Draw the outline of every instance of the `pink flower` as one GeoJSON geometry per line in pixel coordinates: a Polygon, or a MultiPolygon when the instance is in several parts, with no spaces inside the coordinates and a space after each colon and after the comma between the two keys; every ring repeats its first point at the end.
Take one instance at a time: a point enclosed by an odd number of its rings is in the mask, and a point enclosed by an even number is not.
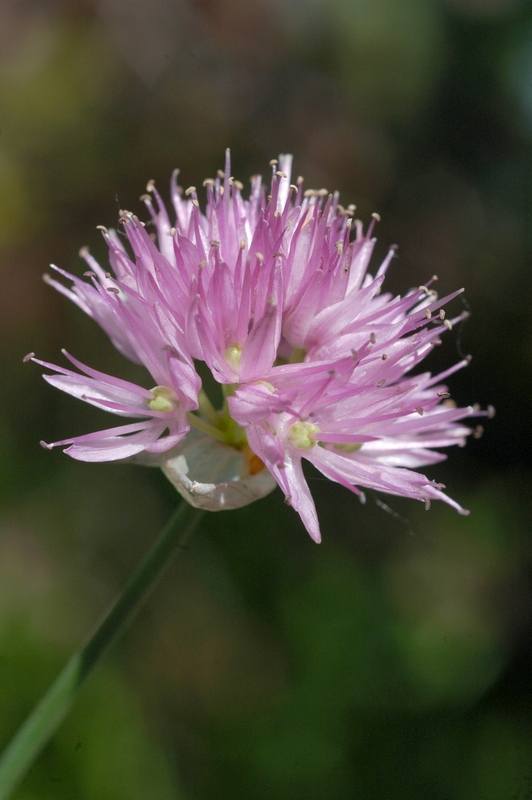
{"type": "Polygon", "coordinates": [[[142,221],[129,212],[120,212],[129,251],[115,232],[102,228],[115,278],[103,271],[85,248],[81,252],[89,267],[88,282],[54,268],[72,283],[71,289],[48,277],[48,282],[75,302],[105,330],[116,348],[128,358],[145,366],[154,385],[150,390],[98,372],[67,356],[80,373],[36,360],[55,373],[44,377],[58,388],[112,413],[135,418],[135,422],[48,445],[68,445],[67,454],[85,461],[124,460],[159,465],[189,502],[212,509],[238,507],[270,492],[277,482],[317,542],[320,537],[315,507],[300,464],[304,457],[325,475],[364,497],[359,486],[422,500],[428,508],[432,499],[442,499],[463,511],[441,491],[444,487],[411,470],[443,460],[434,449],[462,443],[471,430],[459,420],[488,413],[447,403],[447,387],[440,382],[468,363],[468,358],[433,379],[429,373],[411,374],[454,322],[446,320],[442,306],[460,292],[439,299],[428,283],[400,298],[380,292],[395,249],[391,249],[374,277],[367,272],[375,241],[372,237],[374,219],[366,233],[353,217],[354,206],[341,207],[337,194],[303,189],[302,178],[290,184],[291,156],[274,161],[268,196],[259,175],[252,178],[250,200],[242,199],[242,185],[231,177],[228,153],[225,170],[206,182],[207,210],[202,214],[194,186],[183,193],[172,176],[173,224],[152,182],[144,198],[156,234],[157,246],[142,221]],[[203,361],[223,390],[223,407],[216,410],[201,387],[194,361],[203,361]]]}

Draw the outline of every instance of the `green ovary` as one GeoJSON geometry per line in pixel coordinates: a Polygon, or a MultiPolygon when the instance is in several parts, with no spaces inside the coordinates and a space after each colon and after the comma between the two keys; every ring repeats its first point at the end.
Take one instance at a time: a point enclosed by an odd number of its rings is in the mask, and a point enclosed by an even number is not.
{"type": "Polygon", "coordinates": [[[334,445],[334,449],[341,452],[348,453],[352,453],[357,452],[361,448],[363,443],[339,443],[334,445]]]}
{"type": "Polygon", "coordinates": [[[150,390],[154,397],[147,402],[148,407],[153,411],[171,413],[175,411],[179,405],[179,400],[177,396],[170,387],[162,386],[157,386],[150,390]]]}
{"type": "Polygon", "coordinates": [[[315,434],[319,433],[319,427],[313,423],[300,421],[291,425],[288,432],[288,439],[292,444],[295,447],[300,450],[309,450],[316,445],[315,434]]]}
{"type": "Polygon", "coordinates": [[[233,343],[226,348],[225,355],[226,360],[228,364],[237,374],[239,366],[242,353],[242,347],[236,343],[233,343]]]}

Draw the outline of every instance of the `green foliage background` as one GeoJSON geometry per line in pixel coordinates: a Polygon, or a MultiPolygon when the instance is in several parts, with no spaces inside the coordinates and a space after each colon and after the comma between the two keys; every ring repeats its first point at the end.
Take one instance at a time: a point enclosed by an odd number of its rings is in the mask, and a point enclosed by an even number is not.
{"type": "Polygon", "coordinates": [[[294,152],[296,172],[311,186],[341,189],[343,203],[355,202],[362,220],[380,212],[378,261],[393,241],[401,246],[387,285],[400,293],[438,273],[443,293],[464,285],[473,317],[432,355],[432,370],[472,352],[472,366],[451,379],[457,402],[494,403],[498,413],[483,438],[454,453],[433,473],[472,514],[464,519],[445,506],[426,512],[409,502],[372,497],[364,508],[345,490],[309,473],[322,524],[323,545],[315,546],[278,492],[252,507],[210,516],[127,635],[87,685],[70,717],[15,795],[15,800],[168,800],[172,798],[277,800],[525,800],[532,797],[532,626],[530,465],[532,336],[530,278],[532,219],[532,4],[526,0],[4,0],[0,5],[0,728],[0,745],[7,741],[73,650],[77,649],[148,548],[178,499],[161,473],[130,466],[81,464],[38,448],[39,439],[50,441],[101,427],[104,415],[51,389],[22,357],[29,351],[56,362],[62,346],[100,370],[143,381],[145,376],[119,356],[83,314],[40,281],[50,261],[79,274],[84,269],[77,250],[84,244],[105,264],[105,249],[94,226],[116,224],[118,207],[143,213],[138,197],[151,177],[164,195],[172,168],[180,166],[182,185],[198,184],[222,165],[224,149],[232,147],[234,175],[244,182],[280,152],[294,152]]]}

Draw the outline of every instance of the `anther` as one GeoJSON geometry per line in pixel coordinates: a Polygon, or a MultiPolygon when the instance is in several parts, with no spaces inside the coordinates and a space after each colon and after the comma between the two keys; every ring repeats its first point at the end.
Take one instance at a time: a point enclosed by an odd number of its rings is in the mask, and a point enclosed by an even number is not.
{"type": "Polygon", "coordinates": [[[42,278],[45,283],[50,283],[50,282],[52,279],[49,273],[44,273],[42,276],[42,278]]]}
{"type": "Polygon", "coordinates": [[[143,194],[139,196],[139,200],[143,202],[151,202],[152,199],[150,195],[148,194],[143,194]]]}
{"type": "Polygon", "coordinates": [[[425,510],[430,510],[431,505],[431,501],[429,498],[425,498],[424,502],[425,510]]]}
{"type": "Polygon", "coordinates": [[[243,183],[238,180],[235,179],[234,181],[234,185],[235,187],[238,191],[242,191],[244,187],[243,183]]]}
{"type": "Polygon", "coordinates": [[[118,288],[112,287],[108,287],[107,290],[110,294],[111,293],[118,295],[120,293],[118,288]]]}
{"type": "Polygon", "coordinates": [[[112,275],[110,272],[106,272],[105,275],[106,278],[108,279],[112,279],[113,276],[112,275]]]}
{"type": "Polygon", "coordinates": [[[290,184],[289,188],[297,192],[298,188],[295,184],[290,184]]]}
{"type": "Polygon", "coordinates": [[[90,270],[89,271],[85,271],[83,274],[84,277],[94,278],[96,277],[96,273],[90,270]]]}
{"type": "Polygon", "coordinates": [[[216,240],[211,240],[209,243],[211,247],[216,248],[220,247],[220,242],[216,240]]]}
{"type": "Polygon", "coordinates": [[[276,171],[276,176],[280,178],[287,178],[288,176],[285,172],[278,170],[280,171],[276,171]]]}
{"type": "Polygon", "coordinates": [[[381,216],[377,212],[373,212],[371,216],[374,219],[378,222],[382,221],[381,220],[381,216]]]}
{"type": "Polygon", "coordinates": [[[439,317],[442,322],[445,318],[445,313],[444,309],[440,309],[439,312],[439,317]]]}
{"type": "Polygon", "coordinates": [[[96,229],[101,231],[105,234],[109,233],[108,232],[107,228],[105,226],[101,225],[98,225],[97,224],[96,229]]]}
{"type": "Polygon", "coordinates": [[[443,323],[448,330],[452,330],[453,327],[451,322],[447,319],[443,320],[443,323]]]}
{"type": "Polygon", "coordinates": [[[23,359],[23,363],[27,363],[28,362],[35,357],[35,353],[33,352],[29,352],[23,359]]]}
{"type": "Polygon", "coordinates": [[[52,450],[54,445],[46,443],[45,441],[41,440],[39,443],[41,447],[42,447],[47,450],[52,450]]]}
{"type": "Polygon", "coordinates": [[[438,346],[442,344],[442,340],[438,338],[435,339],[430,341],[430,344],[434,346],[438,346]]]}
{"type": "Polygon", "coordinates": [[[185,191],[185,196],[187,196],[187,197],[197,190],[195,186],[189,186],[185,191]]]}
{"type": "Polygon", "coordinates": [[[429,293],[430,295],[429,289],[424,285],[420,285],[418,288],[418,289],[428,295],[429,293]]]}
{"type": "Polygon", "coordinates": [[[273,167],[273,166],[277,166],[279,162],[278,161],[277,159],[273,159],[269,161],[269,165],[273,167]]]}
{"type": "Polygon", "coordinates": [[[488,405],[487,408],[487,416],[490,420],[491,419],[495,416],[495,409],[493,405],[488,405]]]}
{"type": "Polygon", "coordinates": [[[416,406],[414,410],[421,416],[423,416],[424,412],[423,408],[420,406],[416,406]]]}
{"type": "Polygon", "coordinates": [[[437,394],[438,397],[443,399],[447,399],[450,397],[450,393],[445,391],[438,391],[437,394]]]}
{"type": "Polygon", "coordinates": [[[378,388],[382,388],[386,383],[386,379],[382,379],[384,380],[379,381],[376,385],[378,388]]]}
{"type": "Polygon", "coordinates": [[[146,186],[146,191],[151,193],[152,192],[153,192],[155,184],[155,180],[154,179],[150,179],[152,180],[149,180],[146,186]]]}
{"type": "Polygon", "coordinates": [[[479,439],[483,434],[484,433],[484,429],[482,425],[477,425],[473,432],[473,436],[475,439],[479,439]]]}
{"type": "Polygon", "coordinates": [[[258,261],[263,262],[264,260],[264,256],[262,253],[258,252],[256,252],[255,255],[258,261]]]}
{"type": "Polygon", "coordinates": [[[432,313],[431,313],[430,309],[426,308],[425,311],[425,315],[427,319],[430,319],[432,317],[432,313]]]}
{"type": "Polygon", "coordinates": [[[228,181],[229,185],[233,185],[235,179],[232,176],[228,178],[228,181]]]}
{"type": "Polygon", "coordinates": [[[172,227],[169,232],[169,234],[172,238],[173,237],[176,235],[176,228],[174,227],[172,227]]]}
{"type": "Polygon", "coordinates": [[[211,186],[215,186],[215,182],[214,180],[209,178],[204,180],[202,185],[204,186],[202,187],[211,186]]]}
{"type": "Polygon", "coordinates": [[[221,170],[217,170],[217,175],[220,179],[224,179],[225,175],[225,173],[221,170]]]}
{"type": "Polygon", "coordinates": [[[386,353],[383,353],[381,357],[382,360],[385,361],[386,361],[388,357],[386,353]]]}
{"type": "Polygon", "coordinates": [[[207,262],[207,260],[205,259],[200,262],[199,261],[198,268],[200,269],[206,266],[207,262]]]}
{"type": "Polygon", "coordinates": [[[81,258],[86,258],[89,254],[89,248],[86,246],[82,246],[78,252],[78,253],[81,258]]]}
{"type": "Polygon", "coordinates": [[[298,176],[296,183],[299,185],[303,183],[304,181],[304,180],[303,176],[298,176]]]}
{"type": "Polygon", "coordinates": [[[193,205],[198,208],[199,206],[199,204],[198,200],[194,199],[193,198],[192,203],[193,205]]]}
{"type": "Polygon", "coordinates": [[[371,332],[369,338],[371,344],[374,345],[376,342],[376,337],[374,332],[371,332]]]}

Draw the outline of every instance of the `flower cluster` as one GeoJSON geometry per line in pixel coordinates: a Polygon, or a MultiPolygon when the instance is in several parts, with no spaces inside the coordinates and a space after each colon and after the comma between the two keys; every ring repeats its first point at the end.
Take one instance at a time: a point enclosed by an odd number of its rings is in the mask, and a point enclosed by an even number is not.
{"type": "Polygon", "coordinates": [[[374,218],[366,232],[354,217],[354,206],[341,207],[337,194],[303,189],[303,179],[290,183],[291,156],[273,162],[269,194],[259,175],[252,178],[249,200],[242,199],[243,185],[232,177],[228,153],[224,172],[206,181],[207,207],[202,213],[195,187],[180,189],[175,172],[170,187],[175,216],[171,219],[152,181],[143,197],[150,219],[147,224],[125,210],[119,219],[129,246],[114,231],[102,228],[114,274],[104,271],[85,248],[80,252],[89,267],[84,280],[53,267],[71,283],[71,289],[47,276],[48,282],[72,300],[101,326],[121,354],[147,368],[154,386],[150,389],[97,371],[65,353],[77,371],[31,358],[54,373],[43,376],[50,384],[97,407],[135,421],[43,446],[67,445],[66,453],[83,461],[129,460],[160,466],[190,503],[212,509],[241,506],[269,492],[278,484],[316,542],[321,538],[315,508],[302,468],[302,458],[309,460],[321,473],[364,498],[363,487],[423,501],[428,508],[432,499],[442,499],[466,513],[442,492],[443,486],[412,470],[444,459],[435,449],[463,443],[471,430],[459,420],[485,413],[475,408],[456,408],[442,381],[469,362],[467,358],[436,377],[413,371],[456,320],[447,320],[442,306],[460,292],[439,299],[430,282],[398,298],[380,291],[395,248],[391,249],[374,277],[367,271],[374,246],[374,218]],[[221,408],[216,408],[206,394],[197,370],[202,361],[222,388],[221,408]]]}

